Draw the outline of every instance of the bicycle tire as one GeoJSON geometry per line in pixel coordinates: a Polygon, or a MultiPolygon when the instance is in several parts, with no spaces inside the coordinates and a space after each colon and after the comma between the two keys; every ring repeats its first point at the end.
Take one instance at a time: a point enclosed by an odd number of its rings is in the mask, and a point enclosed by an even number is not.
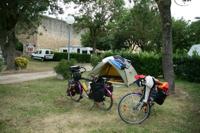
{"type": "Polygon", "coordinates": [[[103,101],[98,103],[99,104],[100,104],[99,108],[100,106],[100,109],[107,111],[111,109],[113,105],[113,99],[112,95],[108,96],[104,96],[104,100],[103,101]]]}
{"type": "Polygon", "coordinates": [[[130,124],[140,124],[147,119],[150,114],[150,107],[148,103],[147,106],[144,108],[142,105],[141,109],[138,110],[139,106],[138,108],[138,103],[140,103],[142,95],[141,93],[129,93],[127,94],[121,98],[121,99],[118,105],[118,113],[120,117],[125,123],[130,124]],[[136,113],[141,113],[142,115],[142,116],[140,119],[139,117],[139,114],[134,114],[136,113]],[[139,119],[136,119],[138,117],[139,119]]]}
{"type": "MultiPolygon", "coordinates": [[[[72,91],[68,91],[72,89],[70,88],[73,87],[71,83],[68,81],[67,92],[66,90],[67,94],[69,92],[69,95],[72,100],[76,102],[79,102],[82,97],[81,94],[81,92],[73,94],[70,92],[72,91]]],[[[75,86],[74,85],[74,87],[75,87],[75,86]]]]}

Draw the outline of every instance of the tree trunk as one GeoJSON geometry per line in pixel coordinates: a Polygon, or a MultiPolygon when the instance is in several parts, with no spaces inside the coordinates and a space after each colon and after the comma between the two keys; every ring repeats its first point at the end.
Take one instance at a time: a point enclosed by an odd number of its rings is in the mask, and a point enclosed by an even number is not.
{"type": "Polygon", "coordinates": [[[96,37],[94,37],[93,40],[93,53],[96,54],[96,37]]]}
{"type": "Polygon", "coordinates": [[[2,46],[6,45],[6,35],[5,34],[6,32],[2,30],[1,32],[0,30],[0,50],[1,48],[3,58],[6,59],[6,56],[4,51],[3,53],[3,49],[4,47],[2,46]]]}
{"type": "Polygon", "coordinates": [[[91,41],[93,49],[93,54],[96,54],[96,38],[95,31],[92,29],[90,29],[90,35],[92,40],[91,41]]]}
{"type": "Polygon", "coordinates": [[[14,70],[16,69],[15,62],[15,57],[16,49],[15,51],[16,38],[14,30],[10,30],[12,31],[9,31],[7,35],[6,42],[1,44],[2,52],[5,59],[5,60],[7,67],[6,69],[9,70],[14,70]]]}
{"type": "Polygon", "coordinates": [[[171,5],[171,0],[156,0],[156,2],[158,6],[162,23],[162,58],[162,66],[165,80],[167,80],[169,84],[171,94],[175,92],[174,74],[173,63],[173,57],[172,40],[172,28],[171,11],[170,9],[171,5]]]}

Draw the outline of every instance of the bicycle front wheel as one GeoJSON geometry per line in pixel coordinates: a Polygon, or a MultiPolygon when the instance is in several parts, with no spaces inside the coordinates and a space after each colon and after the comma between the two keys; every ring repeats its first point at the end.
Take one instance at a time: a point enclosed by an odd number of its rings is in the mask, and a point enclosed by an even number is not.
{"type": "Polygon", "coordinates": [[[118,105],[118,113],[121,119],[125,122],[129,124],[139,124],[143,122],[144,120],[148,118],[150,111],[150,107],[148,103],[146,106],[141,106],[142,104],[141,99],[142,95],[139,93],[129,93],[124,96],[123,96],[118,105]]]}

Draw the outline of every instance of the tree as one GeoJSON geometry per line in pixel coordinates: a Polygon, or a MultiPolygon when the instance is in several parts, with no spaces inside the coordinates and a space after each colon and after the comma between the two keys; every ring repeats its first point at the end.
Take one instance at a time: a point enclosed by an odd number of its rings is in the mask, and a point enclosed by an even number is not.
{"type": "Polygon", "coordinates": [[[190,50],[189,49],[191,46],[190,41],[189,26],[188,22],[184,21],[186,20],[180,19],[178,20],[172,19],[172,28],[173,44],[173,50],[175,53],[178,49],[178,51],[182,51],[182,52],[186,50],[190,50]]]}
{"type": "Polygon", "coordinates": [[[19,29],[27,30],[31,28],[32,27],[36,27],[39,25],[41,16],[40,15],[45,11],[49,9],[50,12],[54,13],[58,11],[61,13],[62,11],[63,13],[62,8],[58,7],[57,4],[57,0],[2,0],[0,3],[0,44],[7,67],[8,70],[15,69],[15,46],[17,42],[17,39],[15,34],[16,32],[17,27],[21,27],[19,29]]]}
{"type": "MultiPolygon", "coordinates": [[[[105,30],[106,26],[109,21],[113,19],[113,15],[117,12],[118,12],[118,7],[120,7],[123,5],[123,1],[121,0],[75,0],[77,1],[72,1],[77,4],[80,9],[79,11],[81,15],[76,17],[76,19],[77,23],[75,25],[77,29],[86,29],[86,35],[83,37],[89,37],[84,39],[87,40],[90,42],[93,48],[94,54],[96,51],[96,47],[98,39],[98,38],[105,30]]],[[[64,2],[69,2],[70,0],[66,1],[64,2]]]]}
{"type": "Polygon", "coordinates": [[[132,43],[137,44],[135,43],[139,44],[142,49],[142,50],[149,51],[155,50],[160,51],[159,45],[160,43],[160,38],[161,28],[160,24],[159,13],[156,8],[154,4],[152,1],[146,0],[139,0],[134,3],[134,7],[131,9],[126,11],[117,21],[116,30],[115,35],[115,39],[116,48],[120,49],[121,47],[125,47],[129,46],[129,48],[132,43]]]}
{"type": "Polygon", "coordinates": [[[200,20],[193,22],[189,25],[189,37],[190,45],[197,44],[199,44],[200,42],[200,36],[199,38],[200,32],[200,20]]]}
{"type": "Polygon", "coordinates": [[[171,11],[170,9],[171,5],[171,0],[155,0],[158,6],[160,14],[162,25],[162,65],[164,76],[164,78],[168,81],[170,89],[170,90],[173,94],[175,90],[174,74],[173,61],[173,56],[172,39],[172,28],[171,11]]]}

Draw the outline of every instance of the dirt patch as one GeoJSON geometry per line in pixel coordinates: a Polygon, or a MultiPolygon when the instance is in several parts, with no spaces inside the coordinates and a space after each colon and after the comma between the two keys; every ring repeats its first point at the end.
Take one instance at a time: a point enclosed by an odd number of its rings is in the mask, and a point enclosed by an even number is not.
{"type": "Polygon", "coordinates": [[[172,94],[169,96],[177,99],[180,100],[184,100],[189,98],[189,93],[183,90],[183,88],[177,87],[175,89],[175,94],[172,94]]]}

